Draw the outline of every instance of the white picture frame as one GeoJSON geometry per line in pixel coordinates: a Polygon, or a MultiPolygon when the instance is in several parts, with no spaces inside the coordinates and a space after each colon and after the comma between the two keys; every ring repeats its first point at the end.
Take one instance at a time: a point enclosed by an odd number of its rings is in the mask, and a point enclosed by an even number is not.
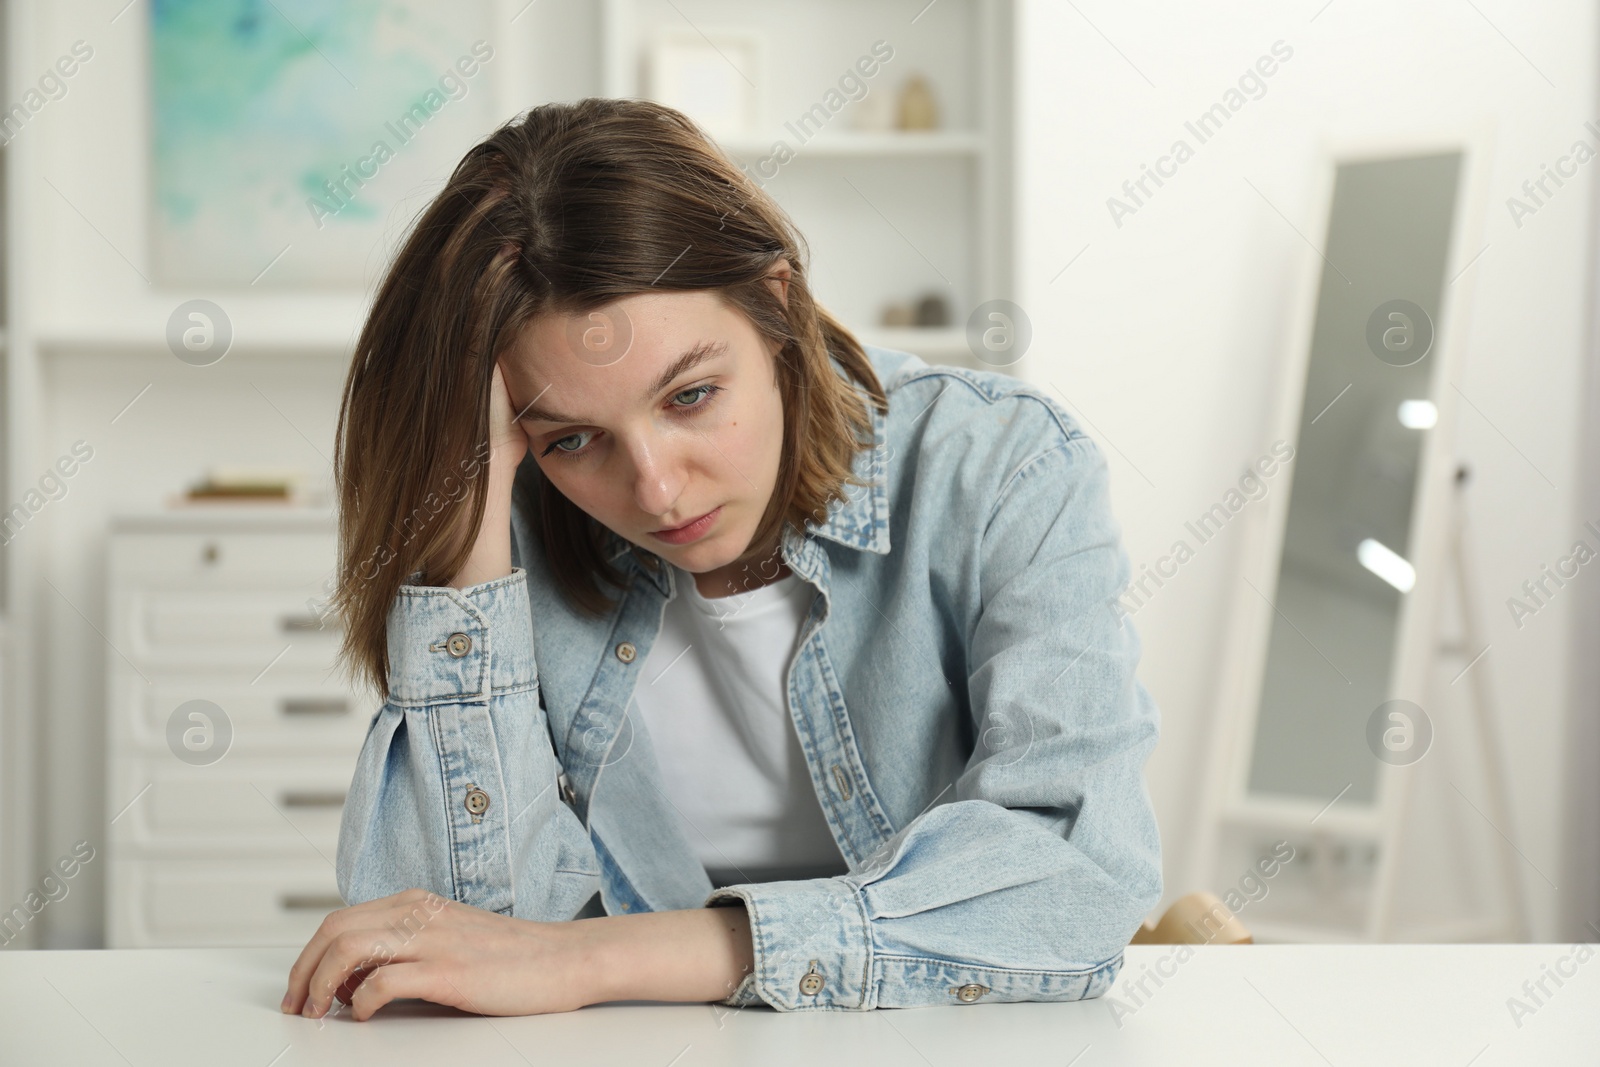
{"type": "Polygon", "coordinates": [[[645,96],[683,112],[717,140],[747,137],[759,132],[764,115],[765,40],[761,34],[744,30],[708,30],[704,33],[672,30],[656,33],[646,52],[645,96]]]}

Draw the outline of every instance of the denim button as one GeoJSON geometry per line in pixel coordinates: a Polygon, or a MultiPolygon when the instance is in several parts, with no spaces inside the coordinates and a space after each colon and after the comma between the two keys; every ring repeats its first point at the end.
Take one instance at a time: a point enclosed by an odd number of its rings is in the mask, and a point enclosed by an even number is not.
{"type": "Polygon", "coordinates": [[[473,785],[466,794],[465,805],[468,812],[476,816],[486,811],[490,804],[490,799],[487,793],[473,785]]]}
{"type": "Polygon", "coordinates": [[[989,991],[988,987],[975,983],[969,983],[951,990],[962,1002],[969,1003],[973,1002],[989,991]]]}
{"type": "Polygon", "coordinates": [[[615,652],[618,659],[625,663],[630,663],[636,658],[636,648],[631,642],[622,642],[616,647],[615,652]]]}
{"type": "Polygon", "coordinates": [[[575,792],[564,770],[558,773],[557,780],[558,790],[561,797],[569,806],[575,804],[576,798],[575,792]]]}
{"type": "Polygon", "coordinates": [[[801,978],[799,985],[800,990],[804,995],[814,996],[824,987],[824,978],[817,970],[817,960],[810,960],[810,970],[801,978]]]}
{"type": "Polygon", "coordinates": [[[450,635],[446,643],[446,648],[450,655],[457,658],[467,655],[472,647],[472,638],[464,633],[458,632],[450,635]]]}

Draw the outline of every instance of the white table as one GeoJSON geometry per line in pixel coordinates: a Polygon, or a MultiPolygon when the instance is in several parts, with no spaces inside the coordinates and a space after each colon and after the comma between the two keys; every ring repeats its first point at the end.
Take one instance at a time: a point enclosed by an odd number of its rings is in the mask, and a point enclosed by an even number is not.
{"type": "Polygon", "coordinates": [[[1132,946],[1112,999],[1063,1004],[976,1004],[901,1011],[791,1014],[705,1005],[613,1004],[557,1015],[489,1019],[417,1001],[394,1002],[364,1024],[343,1015],[319,1021],[282,1015],[276,1010],[296,948],[0,952],[0,1063],[7,1067],[184,1064],[296,1067],[309,1064],[457,1065],[626,1065],[630,1067],[791,1064],[807,1067],[986,1067],[991,1064],[1311,1065],[1436,1064],[1600,1064],[1600,952],[1578,964],[1566,945],[1284,946],[1204,947],[1179,964],[1171,946],[1132,946]],[[1506,1002],[1564,958],[1569,977],[1516,1025],[1506,1002]],[[1147,999],[1130,987],[1148,968],[1168,973],[1160,987],[1146,978],[1147,999]]]}

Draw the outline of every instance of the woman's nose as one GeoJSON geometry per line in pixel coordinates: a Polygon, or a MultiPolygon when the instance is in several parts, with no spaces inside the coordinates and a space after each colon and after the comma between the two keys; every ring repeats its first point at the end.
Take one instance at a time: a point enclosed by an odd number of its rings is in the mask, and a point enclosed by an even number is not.
{"type": "Polygon", "coordinates": [[[681,494],[684,482],[681,465],[674,461],[671,449],[658,441],[645,440],[633,443],[629,450],[634,469],[634,493],[636,506],[642,511],[653,516],[663,516],[669,512],[681,494]]]}

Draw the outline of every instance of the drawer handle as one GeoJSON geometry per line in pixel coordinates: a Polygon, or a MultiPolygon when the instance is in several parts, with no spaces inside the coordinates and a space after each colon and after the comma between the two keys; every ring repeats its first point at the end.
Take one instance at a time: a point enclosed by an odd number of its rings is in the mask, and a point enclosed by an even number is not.
{"type": "Polygon", "coordinates": [[[281,708],[282,714],[289,716],[332,716],[345,715],[350,712],[350,705],[348,700],[341,698],[287,698],[282,701],[281,708]]]}
{"type": "Polygon", "coordinates": [[[339,895],[324,893],[284,893],[279,896],[279,908],[285,911],[315,911],[324,912],[345,907],[345,903],[339,895]]]}
{"type": "Polygon", "coordinates": [[[280,623],[282,633],[313,633],[325,630],[338,632],[342,627],[338,616],[329,614],[326,618],[315,613],[281,616],[280,623]]]}
{"type": "Polygon", "coordinates": [[[296,808],[341,808],[346,798],[346,793],[342,791],[289,790],[281,793],[282,806],[296,808]]]}

